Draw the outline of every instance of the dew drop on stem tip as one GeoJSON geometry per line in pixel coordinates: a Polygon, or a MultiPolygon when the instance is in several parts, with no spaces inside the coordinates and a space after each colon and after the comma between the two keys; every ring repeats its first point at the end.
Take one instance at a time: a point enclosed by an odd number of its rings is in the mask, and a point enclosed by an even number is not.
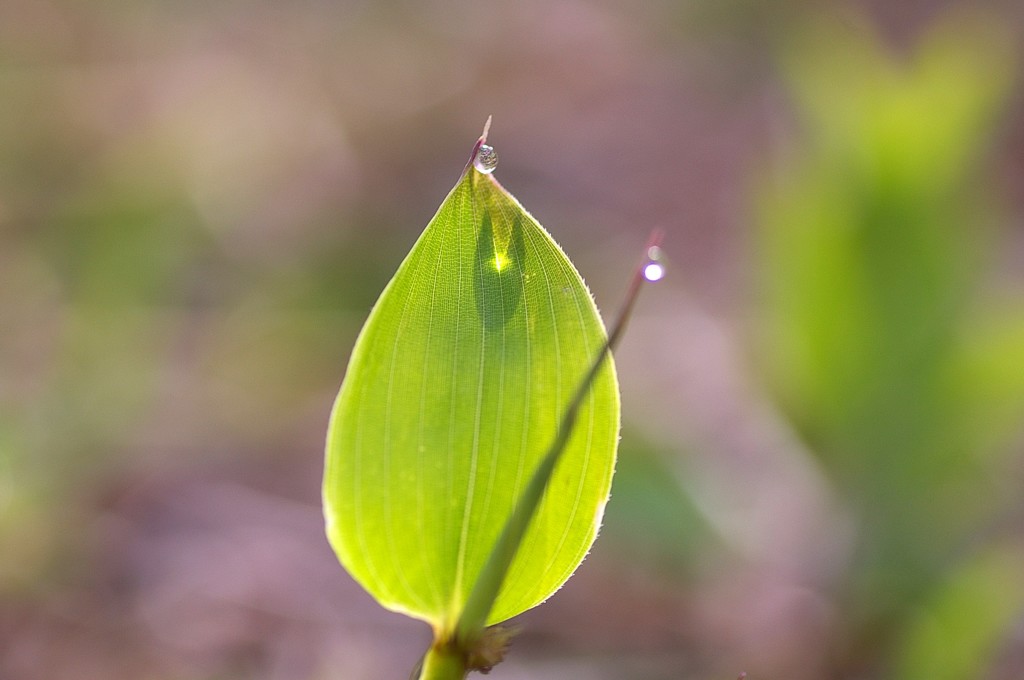
{"type": "Polygon", "coordinates": [[[662,261],[663,257],[661,248],[657,246],[651,246],[647,252],[647,259],[643,266],[642,272],[645,279],[652,282],[658,281],[664,277],[665,273],[665,268],[662,261]]]}
{"type": "Polygon", "coordinates": [[[481,144],[474,158],[473,164],[477,171],[483,174],[489,174],[493,172],[497,166],[498,162],[498,156],[493,147],[486,144],[481,144]]]}

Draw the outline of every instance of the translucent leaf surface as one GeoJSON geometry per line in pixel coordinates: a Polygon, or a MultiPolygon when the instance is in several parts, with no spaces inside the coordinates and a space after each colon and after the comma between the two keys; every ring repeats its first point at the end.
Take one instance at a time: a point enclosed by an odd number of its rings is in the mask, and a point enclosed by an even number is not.
{"type": "MultiPolygon", "coordinates": [[[[558,421],[574,390],[602,346],[606,334],[591,297],[573,265],[545,231],[495,179],[469,165],[376,304],[358,340],[329,424],[324,499],[328,536],[344,567],[384,606],[428,621],[441,630],[451,630],[492,546],[534,468],[555,436],[558,421]]],[[[545,600],[572,574],[592,544],[609,491],[619,430],[618,388],[612,368],[600,373],[582,406],[575,430],[491,613],[489,624],[507,619],[545,600]]]]}

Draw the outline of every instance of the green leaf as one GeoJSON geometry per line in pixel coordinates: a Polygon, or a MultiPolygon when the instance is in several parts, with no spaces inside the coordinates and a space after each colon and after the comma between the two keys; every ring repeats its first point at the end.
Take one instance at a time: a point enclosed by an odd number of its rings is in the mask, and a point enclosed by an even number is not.
{"type": "Polygon", "coordinates": [[[1001,544],[974,557],[948,580],[922,608],[907,630],[897,661],[895,677],[899,680],[968,680],[985,677],[998,656],[1000,646],[1014,636],[1014,625],[1019,619],[1024,602],[1024,584],[1021,579],[1024,568],[1024,553],[1020,545],[1001,544]]]}
{"type": "MultiPolygon", "coordinates": [[[[469,165],[379,299],[358,339],[329,426],[323,495],[328,536],[343,565],[383,606],[428,621],[441,633],[451,632],[502,528],[553,438],[572,394],[603,347],[605,332],[592,298],[570,261],[532,216],[491,176],[469,165]]],[[[505,579],[487,623],[498,623],[542,602],[567,580],[592,545],[609,492],[619,429],[619,398],[613,367],[599,373],[585,400],[548,490],[505,579]]]]}

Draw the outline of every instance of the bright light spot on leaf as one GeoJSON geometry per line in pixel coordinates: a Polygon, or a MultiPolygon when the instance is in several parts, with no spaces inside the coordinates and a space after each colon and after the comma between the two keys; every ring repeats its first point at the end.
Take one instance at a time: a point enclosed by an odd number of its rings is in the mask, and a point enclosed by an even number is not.
{"type": "Polygon", "coordinates": [[[500,272],[510,263],[510,259],[504,254],[498,253],[494,259],[495,269],[500,272]]]}

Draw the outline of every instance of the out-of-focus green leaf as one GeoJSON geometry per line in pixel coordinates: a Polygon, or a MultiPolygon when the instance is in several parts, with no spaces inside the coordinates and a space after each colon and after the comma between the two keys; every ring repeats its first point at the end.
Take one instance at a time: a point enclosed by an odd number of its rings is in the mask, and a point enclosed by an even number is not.
{"type": "MultiPolygon", "coordinates": [[[[358,339],[329,426],[324,496],[328,536],[345,568],[384,606],[427,621],[441,631],[450,631],[517,499],[553,438],[570,397],[602,347],[606,334],[590,295],[575,269],[549,235],[493,177],[468,167],[379,299],[358,339]]],[[[603,370],[594,382],[546,495],[506,578],[487,623],[500,622],[543,601],[573,573],[593,541],[609,492],[619,428],[618,390],[614,370],[603,370]]]]}
{"type": "Polygon", "coordinates": [[[954,575],[921,612],[908,633],[895,677],[899,680],[971,680],[984,677],[993,657],[1015,618],[1024,614],[1024,556],[1019,547],[1005,547],[985,554],[954,575]]]}
{"type": "Polygon", "coordinates": [[[953,383],[972,408],[963,415],[975,432],[975,437],[986,450],[1014,434],[1022,432],[1021,414],[1024,414],[1024,306],[1020,302],[1024,295],[1005,302],[991,301],[971,320],[958,361],[951,369],[953,383]]]}
{"type": "MultiPolygon", "coordinates": [[[[758,301],[766,322],[766,342],[758,346],[784,404],[859,518],[858,547],[851,598],[868,628],[922,597],[966,535],[1004,499],[987,481],[991,449],[1006,443],[979,432],[985,379],[969,373],[989,360],[965,358],[964,345],[972,343],[970,325],[981,300],[979,266],[986,254],[992,218],[977,173],[1008,91],[1012,62],[996,26],[958,16],[931,26],[916,47],[897,54],[856,23],[816,24],[786,62],[788,78],[805,128],[806,143],[762,196],[764,298],[758,301]]],[[[1006,402],[1000,419],[1020,418],[1020,402],[1006,402]]]]}
{"type": "Polygon", "coordinates": [[[640,562],[663,568],[677,578],[681,577],[698,562],[697,557],[715,545],[715,535],[694,504],[692,496],[684,485],[679,471],[672,466],[669,454],[651,441],[645,440],[642,433],[634,431],[624,435],[612,490],[615,501],[609,508],[602,529],[602,541],[613,543],[616,551],[640,562]]]}

